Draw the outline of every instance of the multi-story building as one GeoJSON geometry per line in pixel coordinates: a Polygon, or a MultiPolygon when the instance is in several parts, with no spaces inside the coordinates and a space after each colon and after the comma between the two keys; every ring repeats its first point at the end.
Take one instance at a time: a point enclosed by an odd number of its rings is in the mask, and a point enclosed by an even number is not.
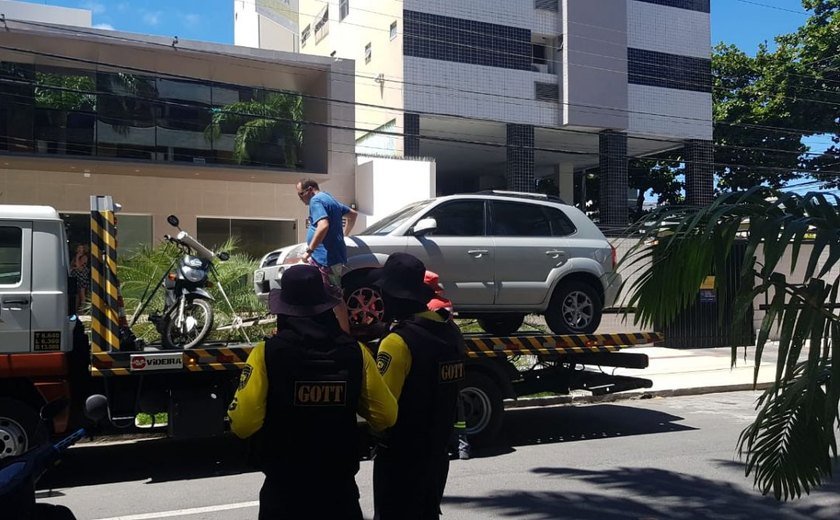
{"type": "Polygon", "coordinates": [[[0,203],[51,205],[66,215],[72,243],[88,242],[89,195],[108,194],[122,205],[119,222],[121,250],[152,241],[171,230],[165,219],[170,212],[179,215],[183,226],[211,246],[233,236],[254,256],[301,239],[305,230],[306,207],[299,202],[294,184],[302,177],[314,177],[344,201],[353,202],[355,194],[354,111],[354,65],[351,61],[86,28],[52,25],[7,17],[0,35],[0,203]]]}
{"type": "MultiPolygon", "coordinates": [[[[283,5],[300,30],[296,38],[287,39],[290,51],[355,60],[357,151],[361,154],[433,157],[436,161],[438,191],[446,192],[497,187],[532,192],[536,178],[555,176],[564,199],[575,200],[574,179],[590,168],[600,168],[601,224],[621,226],[627,222],[627,160],[685,146],[687,200],[700,203],[710,200],[713,192],[709,0],[294,0],[273,0],[270,4],[283,5]]],[[[237,42],[262,47],[272,26],[263,20],[268,11],[243,0],[235,0],[237,42]],[[240,35],[254,34],[257,26],[259,37],[247,42],[240,35]]]]}

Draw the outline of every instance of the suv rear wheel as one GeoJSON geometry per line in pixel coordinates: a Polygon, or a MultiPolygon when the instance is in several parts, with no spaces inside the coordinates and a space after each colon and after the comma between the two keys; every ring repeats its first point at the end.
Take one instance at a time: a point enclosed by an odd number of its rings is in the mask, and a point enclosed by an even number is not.
{"type": "Polygon", "coordinates": [[[601,321],[603,308],[603,304],[597,292],[588,284],[578,281],[561,282],[555,290],[545,314],[545,320],[551,331],[558,335],[575,334],[590,334],[595,332],[601,321]]]}

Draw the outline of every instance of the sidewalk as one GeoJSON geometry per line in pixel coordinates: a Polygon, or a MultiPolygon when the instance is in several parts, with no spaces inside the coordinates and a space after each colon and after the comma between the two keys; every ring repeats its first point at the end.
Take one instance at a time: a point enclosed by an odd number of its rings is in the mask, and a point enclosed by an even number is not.
{"type": "MultiPolygon", "coordinates": [[[[645,369],[633,369],[604,367],[605,371],[619,375],[638,377],[651,380],[653,384],[651,388],[634,390],[601,396],[594,396],[584,391],[576,391],[567,396],[527,398],[506,402],[506,408],[576,403],[598,402],[670,396],[753,390],[755,347],[739,348],[735,367],[731,366],[731,348],[683,349],[673,349],[658,347],[627,348],[625,352],[646,353],[649,358],[649,367],[645,369]]],[[[776,343],[770,343],[764,349],[756,389],[764,389],[774,380],[778,347],[776,343]]]]}

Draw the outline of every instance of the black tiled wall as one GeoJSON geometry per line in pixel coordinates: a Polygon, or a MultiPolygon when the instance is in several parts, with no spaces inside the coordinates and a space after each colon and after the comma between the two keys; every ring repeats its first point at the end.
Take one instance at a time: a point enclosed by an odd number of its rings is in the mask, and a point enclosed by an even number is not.
{"type": "Polygon", "coordinates": [[[714,170],[713,166],[714,156],[714,146],[712,141],[704,140],[688,140],[684,146],[686,169],[685,181],[686,199],[686,204],[691,205],[704,206],[712,203],[714,198],[714,170]]]}
{"type": "Polygon", "coordinates": [[[633,84],[705,92],[712,92],[711,60],[702,58],[690,57],[634,48],[628,48],[628,82],[633,84]]]}
{"type": "Polygon", "coordinates": [[[413,113],[404,113],[404,157],[420,157],[420,142],[419,138],[420,130],[420,119],[419,114],[413,113]]]}
{"type": "Polygon", "coordinates": [[[606,232],[626,228],[628,221],[628,173],[627,150],[627,137],[624,133],[608,130],[600,133],[599,138],[600,187],[600,225],[606,232]]]}
{"type": "Polygon", "coordinates": [[[506,184],[508,190],[523,192],[535,192],[534,159],[534,129],[533,125],[507,124],[507,140],[506,184]]]}
{"type": "Polygon", "coordinates": [[[408,56],[519,70],[531,70],[531,32],[526,29],[412,11],[404,10],[404,54],[408,56]]]}
{"type": "Polygon", "coordinates": [[[706,13],[710,13],[710,0],[636,0],[644,2],[661,5],[702,12],[706,13]]]}

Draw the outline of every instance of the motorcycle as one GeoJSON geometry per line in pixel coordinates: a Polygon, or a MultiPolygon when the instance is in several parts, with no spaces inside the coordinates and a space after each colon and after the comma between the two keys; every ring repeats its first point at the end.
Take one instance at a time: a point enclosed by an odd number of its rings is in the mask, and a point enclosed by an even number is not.
{"type": "MultiPolygon", "coordinates": [[[[4,465],[0,469],[0,510],[5,518],[20,520],[76,520],[72,511],[64,506],[35,502],[35,488],[38,481],[49,468],[57,464],[66,450],[71,446],[88,435],[86,428],[80,428],[55,444],[44,443],[16,457],[3,460],[4,465]]],[[[108,412],[107,398],[102,395],[92,395],[85,401],[85,415],[96,425],[106,417],[108,412]]],[[[40,415],[42,422],[48,422],[58,415],[69,403],[65,400],[59,400],[48,403],[41,410],[40,415]]]]}
{"type": "Polygon", "coordinates": [[[151,313],[149,319],[160,334],[163,347],[169,349],[188,349],[200,345],[212,329],[214,316],[213,297],[205,288],[212,286],[209,280],[210,273],[214,274],[218,288],[229,306],[233,310],[229,300],[218,280],[213,260],[217,258],[222,261],[229,260],[229,255],[225,252],[213,252],[179,227],[179,219],[174,215],[168,215],[167,222],[179,231],[176,236],[164,235],[164,240],[176,246],[181,253],[168,268],[150,295],[142,297],[143,304],[136,310],[129,327],[133,327],[138,318],[148,305],[160,287],[164,287],[164,310],[160,313],[151,313]]]}

